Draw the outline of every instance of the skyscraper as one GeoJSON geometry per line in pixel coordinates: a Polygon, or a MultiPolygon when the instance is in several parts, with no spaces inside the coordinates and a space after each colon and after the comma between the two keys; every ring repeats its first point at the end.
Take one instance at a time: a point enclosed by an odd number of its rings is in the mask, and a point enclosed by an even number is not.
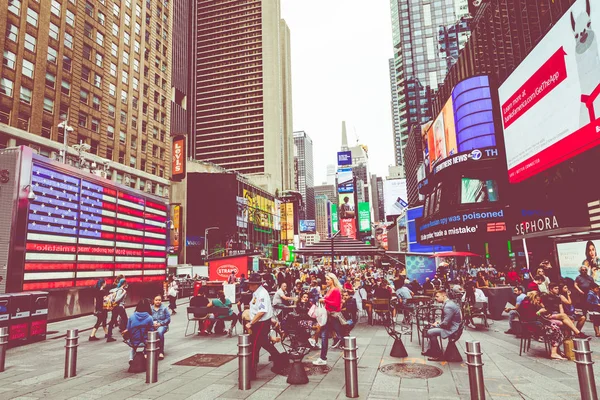
{"type": "MultiPolygon", "coordinates": [[[[398,105],[399,131],[395,132],[394,142],[396,155],[398,155],[397,145],[399,142],[401,155],[406,145],[411,127],[427,122],[431,117],[431,98],[446,75],[449,66],[455,54],[450,50],[449,43],[457,42],[458,34],[455,29],[450,30],[449,26],[456,25],[461,18],[468,15],[468,0],[391,0],[391,8],[394,54],[394,68],[398,105]],[[440,26],[444,36],[440,45],[440,26]]],[[[459,41],[463,44],[467,40],[462,37],[459,41]]]]}
{"type": "Polygon", "coordinates": [[[195,80],[196,119],[194,156],[199,160],[208,161],[249,176],[256,184],[273,193],[277,189],[284,189],[284,177],[290,185],[292,172],[284,173],[284,168],[291,168],[292,164],[288,157],[291,149],[291,101],[289,57],[289,30],[280,17],[280,0],[251,0],[235,1],[197,0],[195,47],[196,51],[195,80]]]}
{"type": "MultiPolygon", "coordinates": [[[[192,125],[192,78],[191,80],[194,62],[193,52],[194,14],[194,0],[172,0],[173,6],[173,21],[172,46],[171,50],[172,54],[172,85],[171,108],[170,119],[171,117],[171,134],[188,134],[192,125]]],[[[194,135],[189,135],[190,144],[194,135]]]]}
{"type": "Polygon", "coordinates": [[[171,52],[173,27],[173,2],[130,0],[81,1],[65,0],[23,1],[10,0],[0,7],[0,26],[5,27],[5,35],[0,36],[0,46],[3,50],[3,62],[0,66],[0,123],[21,129],[16,141],[8,126],[0,135],[0,142],[6,145],[31,144],[43,154],[60,158],[55,149],[65,138],[63,129],[56,126],[62,121],[74,128],[66,137],[68,145],[84,143],[89,145],[90,157],[99,156],[110,160],[109,177],[117,182],[161,194],[168,184],[170,151],[171,52]]]}
{"type": "Polygon", "coordinates": [[[320,240],[325,240],[329,234],[329,219],[331,202],[329,200],[326,195],[315,195],[315,214],[316,228],[317,232],[320,236],[320,240]]]}
{"type": "Polygon", "coordinates": [[[402,150],[403,150],[400,139],[400,111],[398,105],[398,96],[396,78],[396,74],[394,64],[394,58],[389,59],[389,74],[390,80],[391,100],[390,104],[391,108],[393,128],[394,152],[395,165],[399,166],[403,165],[403,157],[402,150]]]}
{"type": "Polygon", "coordinates": [[[300,219],[315,220],[315,203],[314,180],[313,153],[313,143],[310,137],[303,131],[293,132],[294,142],[294,161],[296,166],[295,171],[295,189],[302,194],[303,199],[305,206],[304,212],[301,212],[300,219]]]}

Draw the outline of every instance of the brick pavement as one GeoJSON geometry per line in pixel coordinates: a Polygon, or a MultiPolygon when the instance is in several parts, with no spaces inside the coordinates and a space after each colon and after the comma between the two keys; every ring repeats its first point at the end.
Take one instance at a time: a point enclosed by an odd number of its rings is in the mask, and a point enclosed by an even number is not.
{"type": "MultiPolygon", "coordinates": [[[[236,355],[237,338],[192,336],[184,338],[186,315],[183,306],[175,317],[166,338],[167,358],[159,363],[159,382],[151,385],[145,383],[145,374],[131,374],[127,372],[128,348],[124,343],[87,342],[89,331],[81,333],[78,362],[77,377],[63,380],[65,331],[72,328],[89,329],[95,318],[87,317],[50,324],[49,330],[59,331],[44,342],[8,349],[6,371],[0,374],[0,399],[154,399],[164,397],[170,399],[246,399],[250,400],[289,399],[345,399],[344,365],[340,350],[329,350],[329,364],[333,369],[326,375],[311,376],[308,385],[291,386],[286,383],[286,377],[273,374],[267,361],[267,353],[262,356],[257,380],[252,382],[252,390],[240,392],[237,388],[237,359],[216,368],[179,366],[174,363],[196,353],[225,354],[236,355]]],[[[415,333],[412,344],[406,336],[404,340],[409,354],[406,359],[396,359],[389,356],[393,342],[381,326],[372,327],[362,323],[353,330],[359,347],[359,392],[362,399],[418,398],[423,399],[469,399],[467,366],[463,363],[431,363],[421,356],[415,333]],[[425,380],[391,377],[379,371],[380,366],[396,362],[434,365],[444,370],[441,376],[425,380]]],[[[578,384],[575,363],[567,361],[553,361],[543,357],[543,343],[532,342],[532,351],[522,357],[518,355],[519,341],[512,336],[502,334],[508,323],[504,321],[495,321],[489,330],[466,330],[459,343],[459,348],[464,354],[464,341],[469,340],[480,340],[482,344],[487,399],[578,399],[578,384]]],[[[600,350],[600,339],[593,338],[591,343],[594,350],[600,350]]],[[[318,357],[318,352],[312,351],[305,360],[312,361],[318,357]]],[[[592,332],[592,326],[586,326],[588,332],[592,332]]]]}

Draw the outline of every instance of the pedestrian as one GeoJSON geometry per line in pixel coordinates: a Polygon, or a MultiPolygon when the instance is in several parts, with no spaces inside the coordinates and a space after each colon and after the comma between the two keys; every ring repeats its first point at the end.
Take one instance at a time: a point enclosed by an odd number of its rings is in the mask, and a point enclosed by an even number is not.
{"type": "Polygon", "coordinates": [[[328,315],[326,324],[321,329],[321,351],[320,356],[317,360],[313,361],[313,365],[327,365],[328,340],[330,331],[334,330],[337,336],[332,348],[337,348],[341,343],[343,336],[342,327],[340,322],[341,308],[342,302],[341,285],[334,273],[328,273],[325,275],[326,287],[327,292],[324,298],[320,299],[319,301],[324,304],[328,315]]]}
{"type": "Polygon", "coordinates": [[[168,331],[171,320],[169,312],[167,308],[162,303],[162,296],[159,294],[154,297],[153,302],[152,313],[153,325],[154,329],[158,332],[159,340],[159,358],[160,360],[164,359],[164,334],[168,331]]]}
{"type": "Polygon", "coordinates": [[[108,290],[106,288],[106,281],[103,279],[99,279],[94,287],[95,293],[94,299],[95,303],[94,310],[94,314],[97,319],[95,324],[90,334],[89,341],[96,341],[101,340],[96,337],[96,333],[99,327],[102,326],[106,337],[108,333],[107,326],[107,310],[104,309],[104,297],[108,294],[108,290]]]}
{"type": "Polygon", "coordinates": [[[176,301],[178,294],[178,284],[176,280],[174,278],[172,274],[169,278],[168,288],[167,291],[169,302],[169,306],[172,315],[175,315],[177,306],[176,301]]]}
{"type": "Polygon", "coordinates": [[[232,336],[232,331],[238,319],[238,315],[233,312],[232,308],[232,304],[230,300],[225,297],[224,291],[220,290],[218,293],[217,299],[212,300],[213,307],[218,307],[227,309],[228,311],[227,315],[220,315],[216,317],[217,320],[226,321],[231,321],[230,329],[223,332],[230,337],[232,336]]]}
{"type": "Polygon", "coordinates": [[[128,285],[125,278],[121,278],[116,288],[110,290],[108,303],[110,303],[108,309],[112,310],[111,320],[108,327],[107,342],[113,342],[117,340],[113,338],[112,333],[114,326],[118,324],[121,332],[125,331],[128,318],[125,309],[125,301],[127,294],[128,285]]]}
{"type": "Polygon", "coordinates": [[[227,283],[230,284],[234,284],[236,283],[236,279],[235,270],[232,270],[230,275],[229,275],[227,283]]]}
{"type": "Polygon", "coordinates": [[[252,361],[251,365],[252,371],[251,377],[255,380],[258,365],[260,349],[263,348],[269,352],[273,361],[274,365],[272,369],[273,373],[279,373],[287,364],[281,355],[274,346],[269,337],[270,325],[273,312],[269,293],[262,285],[262,280],[260,275],[254,273],[249,276],[248,283],[249,288],[253,293],[252,300],[250,304],[249,316],[250,320],[245,326],[250,334],[252,361]]]}

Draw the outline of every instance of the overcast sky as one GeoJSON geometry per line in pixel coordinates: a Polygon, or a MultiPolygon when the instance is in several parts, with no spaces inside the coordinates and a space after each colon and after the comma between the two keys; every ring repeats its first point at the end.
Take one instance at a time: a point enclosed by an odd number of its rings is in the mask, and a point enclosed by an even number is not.
{"type": "Polygon", "coordinates": [[[368,146],[370,171],[380,176],[387,176],[387,166],[394,163],[392,121],[390,103],[391,99],[389,81],[388,60],[393,57],[389,0],[360,1],[356,0],[281,0],[282,14],[291,30],[293,125],[295,131],[304,130],[313,139],[315,184],[319,186],[326,178],[326,165],[335,163],[336,154],[341,145],[341,121],[346,120],[349,144],[359,142],[368,146]]]}

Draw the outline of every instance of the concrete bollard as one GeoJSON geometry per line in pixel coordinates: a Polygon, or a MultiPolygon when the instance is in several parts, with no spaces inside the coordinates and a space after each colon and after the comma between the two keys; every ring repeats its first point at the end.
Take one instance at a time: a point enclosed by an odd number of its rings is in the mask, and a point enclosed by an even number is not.
{"type": "Polygon", "coordinates": [[[4,372],[5,371],[5,367],[6,353],[8,345],[8,339],[9,335],[8,331],[8,327],[4,327],[0,328],[0,372],[4,372]]]}
{"type": "Polygon", "coordinates": [[[246,334],[242,334],[238,336],[238,357],[239,367],[238,386],[239,390],[250,390],[251,388],[252,367],[251,352],[250,335],[246,334]]]}
{"type": "Polygon", "coordinates": [[[573,339],[574,344],[575,362],[577,365],[577,370],[579,382],[581,399],[584,400],[598,400],[594,374],[593,369],[592,352],[590,348],[590,344],[589,339],[573,339]]]}
{"type": "Polygon", "coordinates": [[[482,355],[480,343],[479,341],[466,341],[466,347],[467,363],[468,369],[471,400],[485,400],[485,387],[484,383],[482,355]]]}
{"type": "Polygon", "coordinates": [[[358,361],[357,352],[356,337],[344,337],[344,349],[345,371],[346,398],[359,398],[358,387],[358,372],[357,367],[358,361]]]}
{"type": "Polygon", "coordinates": [[[148,334],[148,339],[146,345],[147,360],[146,373],[146,383],[156,383],[158,380],[158,356],[160,348],[159,344],[160,340],[157,331],[149,331],[148,334]]]}
{"type": "Polygon", "coordinates": [[[77,354],[78,340],[79,338],[78,333],[78,329],[67,330],[66,342],[65,349],[66,349],[65,356],[64,378],[70,378],[76,376],[77,363],[77,354]]]}

